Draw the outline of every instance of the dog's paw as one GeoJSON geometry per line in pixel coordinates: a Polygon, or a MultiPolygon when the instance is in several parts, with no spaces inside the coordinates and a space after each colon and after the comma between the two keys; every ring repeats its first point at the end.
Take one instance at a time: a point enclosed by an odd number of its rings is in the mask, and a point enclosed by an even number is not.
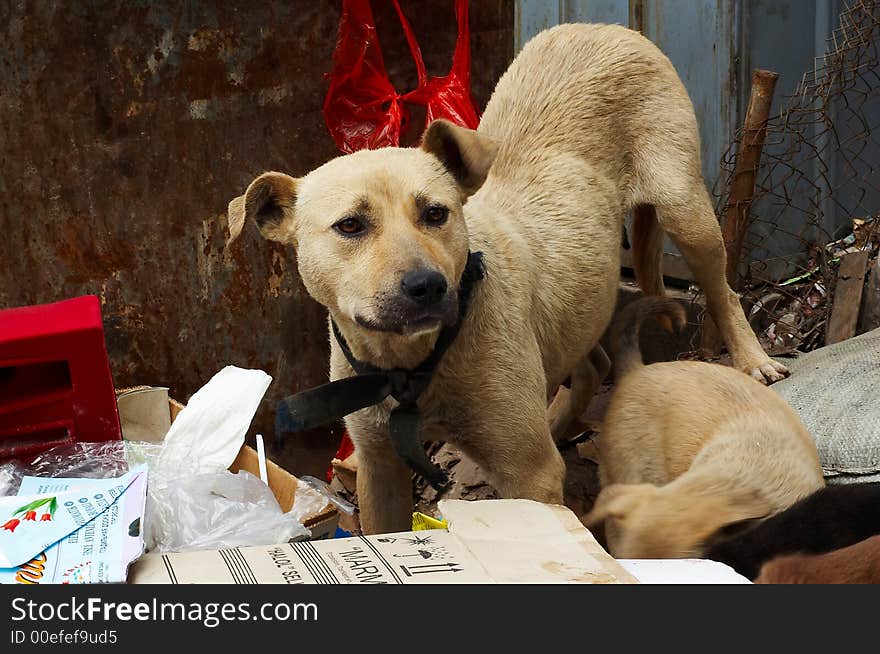
{"type": "Polygon", "coordinates": [[[752,365],[745,368],[745,372],[758,381],[766,385],[769,385],[785,378],[791,373],[786,366],[768,357],[765,361],[757,365],[752,365]]]}

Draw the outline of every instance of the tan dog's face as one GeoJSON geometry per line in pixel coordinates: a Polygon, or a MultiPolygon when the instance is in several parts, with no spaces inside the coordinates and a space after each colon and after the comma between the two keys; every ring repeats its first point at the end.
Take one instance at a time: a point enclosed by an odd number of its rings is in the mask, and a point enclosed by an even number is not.
{"type": "Polygon", "coordinates": [[[765,505],[758,496],[738,499],[723,497],[675,493],[650,484],[613,484],[602,490],[593,509],[584,520],[588,527],[607,520],[613,520],[616,536],[612,554],[618,558],[691,558],[701,556],[709,540],[720,529],[728,525],[763,516],[765,505]]]}
{"type": "Polygon", "coordinates": [[[344,318],[369,331],[413,335],[456,322],[458,310],[457,288],[467,260],[468,236],[462,208],[465,199],[483,183],[495,154],[494,146],[476,133],[438,120],[430,126],[421,149],[388,148],[374,151],[363,151],[334,159],[298,180],[281,173],[265,173],[252,183],[245,195],[230,203],[230,236],[235,239],[247,217],[255,220],[266,237],[296,247],[299,271],[309,293],[338,319],[344,318]]]}
{"type": "Polygon", "coordinates": [[[393,149],[360,152],[333,160],[303,178],[299,186],[298,211],[293,227],[300,273],[310,294],[337,315],[341,314],[366,329],[410,334],[455,321],[457,314],[456,288],[467,257],[468,236],[462,212],[462,202],[456,182],[436,158],[420,150],[393,149]]]}

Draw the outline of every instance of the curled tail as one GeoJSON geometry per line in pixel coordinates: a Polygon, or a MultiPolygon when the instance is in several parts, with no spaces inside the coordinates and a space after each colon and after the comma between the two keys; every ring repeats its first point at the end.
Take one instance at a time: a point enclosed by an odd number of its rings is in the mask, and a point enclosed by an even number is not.
{"type": "Polygon", "coordinates": [[[615,373],[615,377],[618,381],[628,374],[644,365],[639,346],[639,333],[641,325],[647,318],[657,319],[662,324],[668,320],[676,332],[684,326],[686,318],[684,307],[674,299],[663,297],[644,297],[631,302],[622,309],[615,318],[610,330],[610,347],[615,373]],[[662,322],[660,318],[667,318],[662,322]]]}

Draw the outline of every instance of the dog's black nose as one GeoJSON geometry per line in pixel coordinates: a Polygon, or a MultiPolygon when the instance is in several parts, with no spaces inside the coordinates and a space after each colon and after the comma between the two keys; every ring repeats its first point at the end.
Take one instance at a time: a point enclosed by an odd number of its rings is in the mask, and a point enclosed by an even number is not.
{"type": "Polygon", "coordinates": [[[447,283],[445,277],[437,271],[422,269],[409,272],[402,279],[401,286],[404,294],[419,305],[428,306],[435,304],[444,298],[447,290],[447,283]]]}

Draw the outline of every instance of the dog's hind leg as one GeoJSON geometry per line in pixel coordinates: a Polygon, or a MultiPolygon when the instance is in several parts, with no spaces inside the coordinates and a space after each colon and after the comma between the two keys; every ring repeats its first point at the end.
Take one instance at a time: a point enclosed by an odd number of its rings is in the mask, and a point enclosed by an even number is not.
{"type": "Polygon", "coordinates": [[[552,436],[555,442],[559,442],[566,436],[571,424],[585,412],[594,394],[610,370],[611,362],[601,345],[598,345],[579,361],[571,374],[571,389],[561,388],[548,409],[548,419],[552,436]]]}
{"type": "Polygon", "coordinates": [[[706,296],[708,307],[731,353],[734,366],[762,382],[771,383],[786,377],[787,367],[774,361],[765,353],[747,322],[738,298],[726,281],[726,253],[719,225],[701,178],[694,176],[681,198],[667,190],[664,201],[656,203],[660,224],[677,245],[706,296]]]}

